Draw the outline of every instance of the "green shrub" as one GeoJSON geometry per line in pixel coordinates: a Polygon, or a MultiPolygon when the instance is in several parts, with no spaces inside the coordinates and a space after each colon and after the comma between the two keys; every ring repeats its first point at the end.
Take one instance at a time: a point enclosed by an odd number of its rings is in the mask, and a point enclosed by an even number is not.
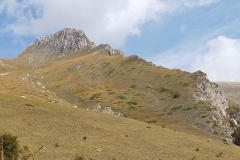
{"type": "Polygon", "coordinates": [[[151,120],[149,121],[147,122],[149,123],[157,123],[157,120],[151,120]]]}
{"type": "Polygon", "coordinates": [[[76,160],[84,160],[83,156],[77,156],[73,159],[76,160]]]}
{"type": "Polygon", "coordinates": [[[161,93],[164,92],[172,92],[168,89],[163,87],[158,88],[160,89],[155,89],[161,93]]]}
{"type": "Polygon", "coordinates": [[[126,103],[129,105],[137,105],[138,103],[134,101],[130,101],[126,103]]]}
{"type": "Polygon", "coordinates": [[[128,109],[131,110],[137,110],[137,107],[133,106],[129,106],[128,109]]]}
{"type": "Polygon", "coordinates": [[[120,96],[117,96],[117,98],[122,99],[126,99],[126,97],[122,95],[118,95],[120,96]]]}
{"type": "Polygon", "coordinates": [[[240,127],[239,128],[238,126],[232,135],[234,138],[234,144],[238,145],[239,147],[240,145],[240,127]]]}
{"type": "Polygon", "coordinates": [[[11,159],[17,160],[19,156],[20,152],[19,144],[17,140],[17,137],[12,135],[12,134],[5,133],[0,136],[0,144],[1,150],[0,148],[1,152],[3,147],[3,151],[4,159],[7,160],[13,160],[11,159]]]}
{"type": "Polygon", "coordinates": [[[176,92],[177,93],[173,93],[172,96],[172,98],[176,98],[180,97],[180,94],[176,92]]]}
{"type": "Polygon", "coordinates": [[[171,110],[173,111],[182,109],[183,106],[174,106],[171,110]]]}
{"type": "Polygon", "coordinates": [[[101,93],[96,93],[94,94],[89,98],[90,100],[95,99],[100,97],[101,93]]]}
{"type": "Polygon", "coordinates": [[[194,108],[190,107],[186,107],[188,108],[183,108],[184,111],[192,110],[194,108]]]}
{"type": "Polygon", "coordinates": [[[131,85],[131,88],[133,88],[137,87],[137,85],[131,85]]]}

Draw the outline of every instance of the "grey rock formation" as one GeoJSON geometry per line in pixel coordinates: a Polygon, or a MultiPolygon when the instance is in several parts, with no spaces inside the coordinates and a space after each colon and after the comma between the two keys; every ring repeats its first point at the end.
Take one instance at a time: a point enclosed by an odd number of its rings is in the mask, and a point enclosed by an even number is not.
{"type": "Polygon", "coordinates": [[[33,43],[22,52],[18,57],[20,60],[27,64],[32,64],[33,68],[37,68],[39,67],[46,62],[48,62],[56,59],[65,57],[70,55],[74,53],[75,54],[83,54],[87,53],[92,54],[102,53],[102,49],[104,51],[105,55],[111,56],[116,55],[124,55],[121,51],[113,49],[109,44],[102,44],[97,46],[93,43],[95,42],[90,41],[82,30],[78,30],[73,28],[66,28],[64,29],[59,31],[55,33],[45,37],[41,37],[37,38],[35,42],[33,43]]]}
{"type": "Polygon", "coordinates": [[[230,105],[228,100],[225,94],[221,88],[215,83],[209,81],[205,73],[201,72],[202,71],[198,71],[194,73],[197,74],[200,80],[197,85],[197,87],[201,90],[201,94],[197,96],[195,94],[194,96],[196,100],[203,101],[208,101],[210,102],[210,106],[212,118],[219,127],[220,129],[218,134],[221,135],[225,136],[227,138],[231,141],[232,140],[232,136],[231,136],[234,131],[234,128],[231,127],[229,121],[231,120],[230,116],[227,112],[227,109],[229,109],[230,105]]]}
{"type": "Polygon", "coordinates": [[[124,53],[118,50],[113,49],[109,44],[101,44],[97,46],[91,49],[93,50],[91,51],[95,52],[94,55],[95,53],[96,55],[96,51],[103,49],[106,55],[111,56],[116,55],[120,55],[124,56],[124,53]]]}
{"type": "Polygon", "coordinates": [[[93,107],[94,112],[95,111],[98,111],[112,115],[118,116],[122,117],[123,115],[121,112],[113,110],[111,107],[102,107],[100,103],[99,103],[93,107]]]}
{"type": "Polygon", "coordinates": [[[62,30],[61,30],[54,34],[52,34],[46,37],[40,37],[33,43],[39,46],[43,46],[47,48],[53,52],[61,52],[61,53],[70,51],[71,50],[79,50],[85,47],[91,46],[93,47],[95,46],[93,42],[89,41],[89,39],[88,39],[83,31],[74,29],[72,28],[66,28],[62,30]]]}

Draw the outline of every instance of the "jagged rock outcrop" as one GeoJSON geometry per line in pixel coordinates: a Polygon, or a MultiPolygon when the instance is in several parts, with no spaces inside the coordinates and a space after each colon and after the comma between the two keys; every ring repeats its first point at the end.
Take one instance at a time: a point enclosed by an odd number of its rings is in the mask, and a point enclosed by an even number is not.
{"type": "Polygon", "coordinates": [[[93,107],[93,110],[98,111],[112,115],[118,116],[122,117],[123,115],[120,111],[116,111],[114,110],[110,107],[102,107],[100,103],[97,104],[97,105],[93,107]]]}
{"type": "Polygon", "coordinates": [[[39,66],[39,64],[43,64],[45,62],[53,60],[71,55],[72,53],[83,54],[89,53],[94,55],[103,52],[98,52],[103,50],[105,55],[111,56],[116,55],[125,55],[121,51],[113,49],[109,44],[102,44],[97,46],[93,43],[95,42],[90,41],[82,30],[78,30],[73,28],[66,28],[64,29],[59,31],[55,33],[45,37],[41,37],[37,38],[35,42],[33,43],[28,47],[18,56],[18,60],[23,61],[26,63],[31,64],[35,66],[39,66]]]}
{"type": "MultiPolygon", "coordinates": [[[[231,136],[234,131],[234,128],[230,126],[230,123],[229,123],[232,119],[231,120],[230,116],[227,111],[229,109],[230,105],[228,100],[225,94],[221,88],[215,83],[209,81],[205,73],[201,72],[202,71],[198,71],[193,74],[196,74],[200,80],[197,85],[197,87],[201,90],[201,94],[196,96],[197,95],[194,95],[195,99],[201,101],[209,101],[210,103],[209,107],[211,110],[212,119],[219,128],[218,130],[218,134],[221,138],[221,136],[228,138],[231,142],[232,139],[232,136],[231,136]]],[[[217,130],[213,127],[212,126],[213,132],[217,130]]]]}
{"type": "Polygon", "coordinates": [[[93,50],[90,50],[95,52],[92,54],[95,54],[93,55],[98,54],[98,50],[99,50],[103,49],[106,55],[111,56],[116,55],[120,55],[124,56],[124,53],[118,50],[113,49],[109,44],[101,44],[97,46],[92,49],[93,50]]]}
{"type": "Polygon", "coordinates": [[[89,41],[85,34],[82,30],[78,30],[71,28],[66,28],[62,30],[61,30],[54,34],[52,34],[46,37],[40,37],[33,43],[39,46],[43,46],[52,51],[53,52],[61,52],[61,53],[70,51],[71,50],[79,50],[85,47],[95,47],[95,46],[94,42],[89,41]]]}

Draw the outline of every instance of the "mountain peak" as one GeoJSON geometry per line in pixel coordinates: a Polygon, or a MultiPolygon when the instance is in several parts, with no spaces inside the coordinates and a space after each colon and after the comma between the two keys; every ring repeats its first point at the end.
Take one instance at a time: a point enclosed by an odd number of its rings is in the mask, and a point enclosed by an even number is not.
{"type": "Polygon", "coordinates": [[[86,54],[86,53],[95,55],[96,54],[102,54],[102,53],[108,56],[119,55],[124,55],[121,51],[113,49],[109,44],[102,44],[97,46],[93,43],[95,42],[90,41],[82,30],[78,30],[73,28],[64,28],[64,29],[45,37],[40,37],[36,39],[34,43],[33,43],[22,52],[17,58],[20,62],[22,62],[30,64],[41,64],[60,58],[70,55],[74,53],[81,54],[86,54]]]}
{"type": "Polygon", "coordinates": [[[85,47],[92,46],[90,47],[95,47],[95,43],[90,41],[82,30],[78,30],[73,28],[65,28],[55,33],[45,37],[41,37],[37,38],[34,44],[38,46],[42,46],[47,48],[54,52],[61,52],[61,53],[70,51],[71,50],[79,50],[85,47]]]}

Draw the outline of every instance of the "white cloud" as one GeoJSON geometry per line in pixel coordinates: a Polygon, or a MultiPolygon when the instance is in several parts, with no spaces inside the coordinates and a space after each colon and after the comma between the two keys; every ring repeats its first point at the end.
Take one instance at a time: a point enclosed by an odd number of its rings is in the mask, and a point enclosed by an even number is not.
{"type": "Polygon", "coordinates": [[[240,59],[240,39],[232,39],[224,36],[220,36],[216,38],[209,41],[206,45],[201,48],[203,48],[201,52],[196,56],[193,65],[192,63],[193,70],[199,70],[199,69],[207,73],[210,80],[215,81],[240,81],[240,73],[239,75],[240,65],[239,61],[240,59]]]}
{"type": "Polygon", "coordinates": [[[217,0],[195,0],[194,2],[191,0],[113,0],[87,0],[89,1],[81,0],[26,0],[0,0],[0,13],[5,12],[10,16],[16,20],[7,26],[8,30],[12,31],[18,35],[45,35],[66,27],[72,27],[84,30],[90,39],[98,43],[109,43],[116,47],[122,46],[127,36],[140,34],[140,27],[147,22],[151,20],[158,20],[161,18],[161,14],[172,12],[180,8],[184,8],[198,6],[207,5],[215,2],[217,0]]]}
{"type": "Polygon", "coordinates": [[[218,0],[200,0],[194,1],[196,0],[188,1],[190,0],[185,0],[184,2],[186,6],[190,7],[197,6],[202,6],[211,4],[220,1],[218,0]]]}
{"type": "Polygon", "coordinates": [[[173,50],[161,54],[155,55],[148,59],[154,63],[171,69],[176,68],[192,72],[199,70],[203,71],[203,72],[207,73],[208,78],[212,81],[221,81],[240,82],[240,62],[239,64],[240,56],[240,39],[232,39],[225,36],[219,36],[215,38],[208,41],[197,48],[194,49],[188,48],[190,46],[185,46],[178,51],[173,50]]]}

